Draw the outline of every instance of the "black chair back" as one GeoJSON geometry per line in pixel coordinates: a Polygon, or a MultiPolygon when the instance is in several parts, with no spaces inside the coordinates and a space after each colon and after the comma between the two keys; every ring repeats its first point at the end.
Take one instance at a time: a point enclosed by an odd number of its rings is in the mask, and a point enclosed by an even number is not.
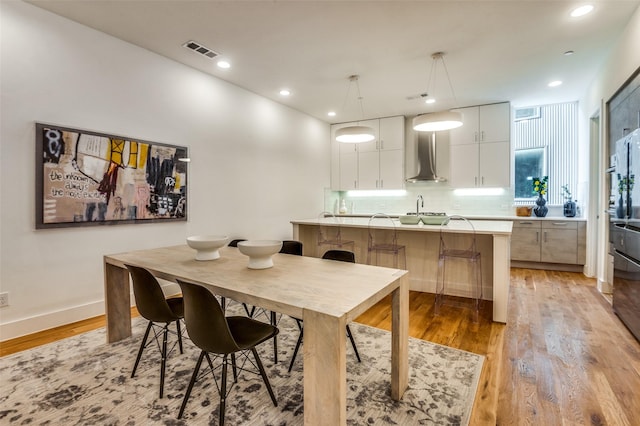
{"type": "Polygon", "coordinates": [[[178,280],[180,286],[182,291],[185,307],[184,318],[189,336],[195,345],[207,352],[219,354],[229,354],[237,351],[240,349],[232,336],[225,316],[219,303],[212,293],[204,287],[178,280]]]}
{"type": "Polygon", "coordinates": [[[147,320],[158,323],[169,323],[180,319],[169,306],[166,300],[159,283],[155,277],[147,270],[143,268],[130,265],[126,265],[132,277],[133,287],[136,302],[136,306],[140,314],[147,320]]]}
{"type": "Polygon", "coordinates": [[[303,245],[300,241],[288,240],[284,240],[280,253],[286,254],[297,255],[302,256],[303,252],[303,245]]]}
{"type": "Polygon", "coordinates": [[[324,259],[339,261],[355,263],[355,255],[353,252],[344,250],[339,250],[329,250],[321,257],[324,259]]]}
{"type": "Polygon", "coordinates": [[[233,239],[235,240],[231,240],[228,244],[229,247],[237,247],[238,243],[242,241],[246,241],[246,239],[233,239]]]}

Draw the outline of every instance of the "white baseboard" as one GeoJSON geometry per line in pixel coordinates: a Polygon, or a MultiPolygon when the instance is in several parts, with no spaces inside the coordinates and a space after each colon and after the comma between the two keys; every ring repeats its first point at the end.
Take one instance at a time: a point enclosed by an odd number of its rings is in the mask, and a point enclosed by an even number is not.
{"type": "MultiPolygon", "coordinates": [[[[4,341],[61,326],[105,314],[104,300],[100,300],[80,305],[57,311],[38,315],[9,322],[0,324],[0,341],[4,341]]],[[[173,295],[181,293],[178,284],[162,280],[161,282],[163,291],[166,295],[173,295]]],[[[135,306],[135,301],[132,293],[131,298],[132,306],[135,306]]]]}

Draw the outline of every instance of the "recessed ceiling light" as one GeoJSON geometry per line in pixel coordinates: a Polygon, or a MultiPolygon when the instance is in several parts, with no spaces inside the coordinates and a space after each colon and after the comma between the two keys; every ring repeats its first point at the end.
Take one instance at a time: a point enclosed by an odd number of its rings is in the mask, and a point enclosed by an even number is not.
{"type": "Polygon", "coordinates": [[[558,80],[554,80],[556,81],[552,81],[549,83],[548,84],[549,87],[556,87],[562,85],[562,81],[558,80]]]}
{"type": "Polygon", "coordinates": [[[223,60],[221,60],[217,62],[217,66],[224,69],[227,69],[231,67],[231,64],[227,61],[223,60]]]}
{"type": "Polygon", "coordinates": [[[287,89],[283,89],[281,90],[280,90],[279,94],[282,96],[288,96],[292,93],[287,89]]]}
{"type": "Polygon", "coordinates": [[[594,7],[593,5],[583,5],[573,10],[570,15],[572,17],[580,17],[585,15],[593,11],[594,7]]]}
{"type": "Polygon", "coordinates": [[[432,98],[428,98],[430,99],[426,99],[425,102],[427,104],[432,104],[436,102],[436,100],[432,98]]]}
{"type": "Polygon", "coordinates": [[[336,116],[336,112],[335,111],[331,111],[326,114],[331,117],[332,117],[336,116]]]}

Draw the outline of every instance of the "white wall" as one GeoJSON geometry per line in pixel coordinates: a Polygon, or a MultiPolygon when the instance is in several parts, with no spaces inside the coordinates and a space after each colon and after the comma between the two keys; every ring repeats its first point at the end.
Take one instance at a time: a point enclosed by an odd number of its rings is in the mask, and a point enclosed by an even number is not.
{"type": "Polygon", "coordinates": [[[10,292],[10,306],[0,309],[0,341],[103,313],[103,279],[102,258],[104,254],[183,243],[186,236],[203,232],[253,238],[291,238],[291,218],[313,217],[323,209],[323,188],[329,186],[329,128],[328,124],[170,60],[22,2],[0,1],[1,23],[0,238],[0,290],[10,292]],[[188,194],[189,222],[35,230],[35,121],[159,142],[186,145],[190,147],[188,194]]]}

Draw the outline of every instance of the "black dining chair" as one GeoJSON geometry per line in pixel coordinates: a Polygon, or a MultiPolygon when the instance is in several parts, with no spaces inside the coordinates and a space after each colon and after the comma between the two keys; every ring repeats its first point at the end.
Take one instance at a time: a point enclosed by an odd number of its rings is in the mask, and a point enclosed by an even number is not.
{"type": "Polygon", "coordinates": [[[146,269],[130,265],[125,265],[131,274],[137,310],[142,317],[149,321],[135,361],[131,375],[133,379],[145,348],[155,342],[161,351],[160,391],[159,395],[162,399],[165,377],[169,324],[176,322],[177,336],[180,353],[183,353],[182,337],[180,320],[184,318],[183,297],[177,297],[166,299],[156,278],[146,269]],[[149,339],[149,334],[153,328],[153,339],[149,339]],[[160,345],[159,338],[162,333],[162,342],[160,345]]]}
{"type": "MultiPolygon", "coordinates": [[[[335,250],[327,250],[322,257],[323,259],[354,263],[355,263],[355,254],[350,251],[333,249],[335,250]]],[[[292,369],[298,352],[303,340],[303,320],[294,317],[300,332],[288,370],[290,373],[292,369]]],[[[347,323],[346,328],[347,335],[354,350],[354,352],[358,362],[362,361],[359,355],[353,335],[348,324],[347,323]]]]}
{"type": "Polygon", "coordinates": [[[252,373],[257,372],[243,368],[246,362],[253,364],[248,355],[249,350],[252,354],[259,373],[262,378],[273,403],[277,408],[277,401],[257,351],[256,346],[277,335],[279,331],[277,327],[243,316],[235,316],[225,317],[221,307],[214,295],[206,288],[198,285],[178,280],[184,297],[185,313],[184,319],[189,336],[192,342],[202,350],[200,354],[187,389],[178,416],[178,420],[182,417],[203,361],[206,357],[211,372],[215,380],[215,370],[210,354],[222,356],[222,366],[220,386],[218,388],[220,396],[219,419],[219,424],[224,426],[226,400],[233,386],[227,390],[227,375],[229,360],[231,358],[234,379],[237,383],[237,369],[252,373]],[[237,365],[236,354],[244,355],[244,361],[241,365],[237,365]]]}

